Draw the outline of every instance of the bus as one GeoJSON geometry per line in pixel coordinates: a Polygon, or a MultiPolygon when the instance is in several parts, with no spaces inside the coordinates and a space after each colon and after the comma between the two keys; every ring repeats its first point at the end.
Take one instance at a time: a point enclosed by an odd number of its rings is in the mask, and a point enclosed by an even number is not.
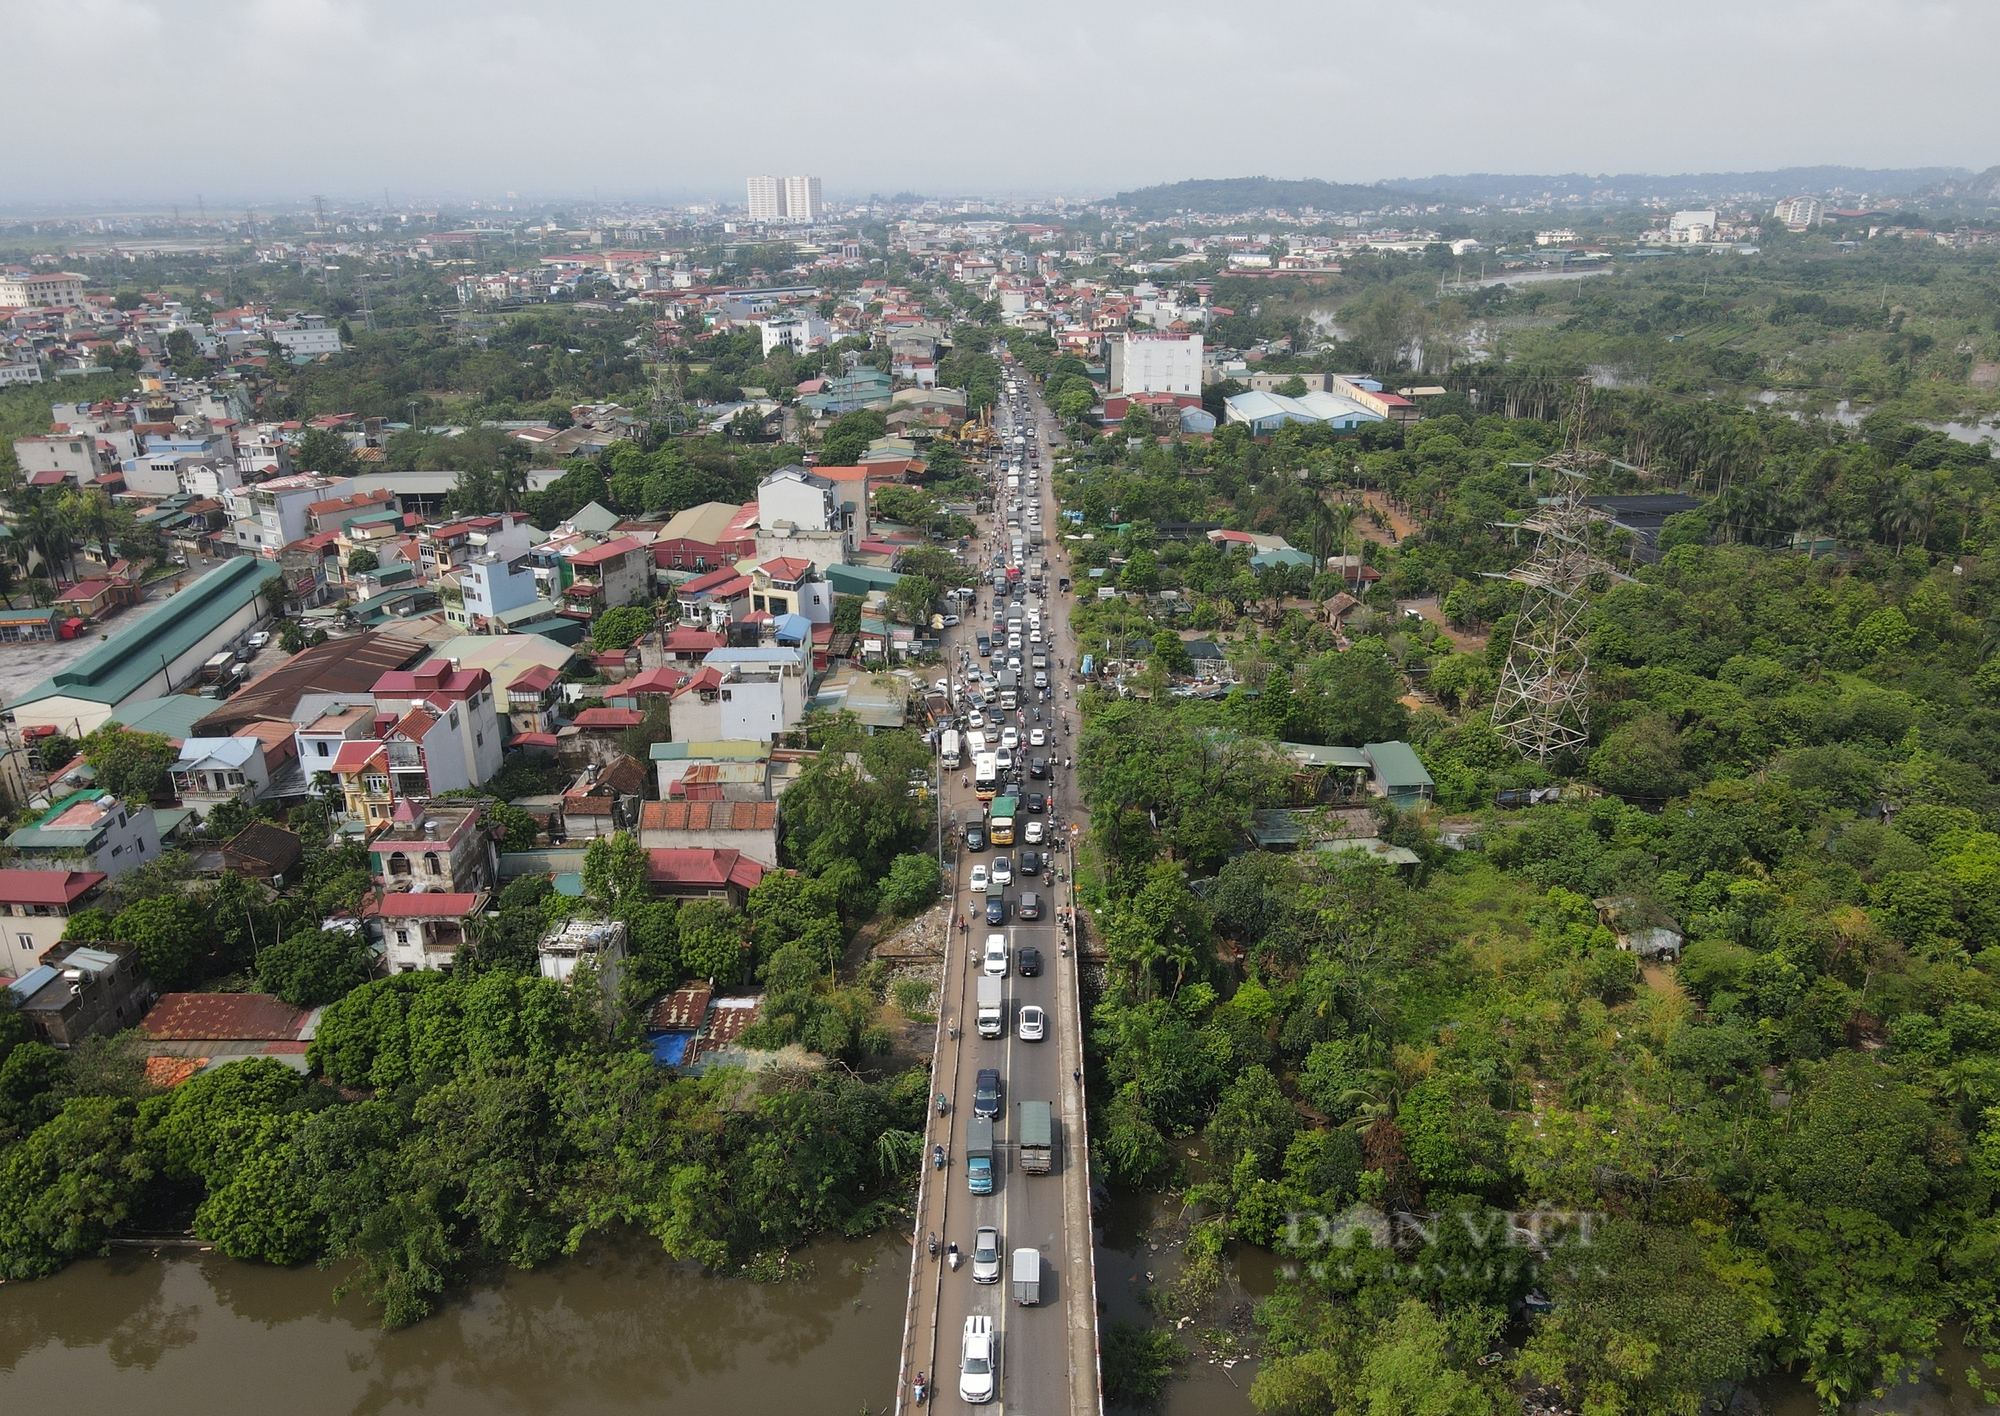
{"type": "Polygon", "coordinates": [[[946,729],[941,737],[941,753],[942,767],[947,770],[958,770],[961,765],[961,740],[958,731],[954,729],[946,729]]]}
{"type": "Polygon", "coordinates": [[[981,801],[990,801],[995,797],[998,783],[998,774],[996,754],[984,753],[974,757],[974,780],[976,795],[981,801]]]}

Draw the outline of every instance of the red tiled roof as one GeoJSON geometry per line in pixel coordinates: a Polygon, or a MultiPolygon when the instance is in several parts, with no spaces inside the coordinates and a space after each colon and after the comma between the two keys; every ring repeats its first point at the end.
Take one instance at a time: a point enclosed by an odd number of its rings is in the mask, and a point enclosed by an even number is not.
{"type": "Polygon", "coordinates": [[[678,589],[678,594],[685,595],[705,593],[732,580],[740,578],[732,565],[703,574],[681,584],[678,589]]]}
{"type": "Polygon", "coordinates": [[[515,689],[539,693],[559,681],[560,675],[555,668],[545,665],[535,665],[517,676],[510,685],[510,692],[515,689]]]}
{"type": "Polygon", "coordinates": [[[333,773],[350,773],[362,770],[377,756],[382,756],[386,764],[386,754],[384,744],[375,740],[351,740],[343,742],[329,769],[333,773]]]}
{"type": "Polygon", "coordinates": [[[800,580],[813,570],[813,563],[809,558],[781,557],[763,563],[759,568],[774,580],[792,582],[800,580]]]}
{"type": "Polygon", "coordinates": [[[0,903],[48,905],[69,905],[108,878],[104,872],[30,869],[0,869],[0,903]]]}
{"type": "Polygon", "coordinates": [[[575,717],[574,724],[581,728],[631,728],[640,726],[645,718],[638,710],[607,707],[598,707],[584,710],[575,717]]]}
{"type": "Polygon", "coordinates": [[[725,831],[768,832],[776,829],[778,804],[774,802],[696,801],[649,801],[642,806],[641,831],[725,831]]]}
{"type": "Polygon", "coordinates": [[[157,1040],[249,1040],[296,1041],[309,1013],[267,994],[170,993],[162,996],[143,1022],[147,1035],[157,1040]]]}
{"type": "Polygon", "coordinates": [[[712,984],[697,981],[685,984],[655,1003],[648,1019],[648,1027],[655,1030],[698,1029],[705,1019],[713,989],[712,984]]]}
{"type": "Polygon", "coordinates": [[[473,893],[435,892],[414,893],[406,892],[388,894],[372,900],[364,907],[364,913],[390,918],[461,918],[472,913],[479,904],[480,896],[473,893]]]}
{"type": "Polygon", "coordinates": [[[555,733],[525,732],[516,735],[508,741],[507,746],[511,748],[539,748],[552,750],[560,746],[560,739],[555,733]]]}
{"type": "Polygon", "coordinates": [[[631,551],[641,549],[644,544],[632,536],[621,536],[590,549],[578,552],[568,558],[572,565],[595,566],[631,551]]]}
{"type": "Polygon", "coordinates": [[[691,627],[682,626],[671,630],[665,637],[663,645],[664,651],[672,653],[703,652],[724,646],[724,638],[719,634],[691,627]]]}
{"type": "Polygon", "coordinates": [[[722,681],[721,671],[713,666],[704,666],[676,691],[676,696],[689,692],[693,692],[718,689],[722,681]]]}
{"type": "Polygon", "coordinates": [[[683,671],[666,665],[647,670],[617,685],[616,692],[621,695],[662,694],[674,692],[689,676],[683,671]]]}
{"type": "Polygon", "coordinates": [[[690,849],[662,848],[649,851],[648,880],[655,884],[719,887],[726,885],[736,885],[747,890],[755,888],[765,874],[765,868],[734,849],[690,849]]]}

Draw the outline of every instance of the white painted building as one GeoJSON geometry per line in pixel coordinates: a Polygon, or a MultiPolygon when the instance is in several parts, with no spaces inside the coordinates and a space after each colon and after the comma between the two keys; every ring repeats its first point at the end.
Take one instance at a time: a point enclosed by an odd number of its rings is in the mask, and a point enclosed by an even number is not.
{"type": "Polygon", "coordinates": [[[0,275],[0,306],[47,308],[81,308],[84,303],[84,281],[82,276],[65,272],[0,275]]]}
{"type": "Polygon", "coordinates": [[[1156,331],[1131,331],[1110,342],[1108,374],[1111,394],[1160,393],[1201,394],[1203,336],[1156,331]]]}
{"type": "Polygon", "coordinates": [[[749,219],[754,222],[776,222],[784,217],[783,187],[779,178],[769,175],[758,175],[747,178],[747,199],[749,219]]]}
{"type": "Polygon", "coordinates": [[[787,220],[796,223],[808,224],[820,220],[824,214],[821,179],[816,176],[796,175],[784,178],[784,215],[787,220]]]}

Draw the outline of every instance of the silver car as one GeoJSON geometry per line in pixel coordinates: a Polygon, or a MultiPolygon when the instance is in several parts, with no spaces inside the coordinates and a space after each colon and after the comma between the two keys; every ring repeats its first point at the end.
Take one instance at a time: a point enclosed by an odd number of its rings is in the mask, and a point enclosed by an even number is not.
{"type": "Polygon", "coordinates": [[[999,1282],[1001,1277],[1001,1260],[998,1230],[988,1227],[977,1230],[972,1256],[972,1277],[974,1282],[980,1284],[991,1284],[999,1282]]]}

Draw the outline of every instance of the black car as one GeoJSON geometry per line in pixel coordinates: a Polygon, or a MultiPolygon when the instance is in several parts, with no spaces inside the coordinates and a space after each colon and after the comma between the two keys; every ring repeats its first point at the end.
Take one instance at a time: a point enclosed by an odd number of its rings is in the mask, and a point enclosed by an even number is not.
{"type": "Polygon", "coordinates": [[[1039,874],[1041,869],[1041,857],[1038,852],[1031,850],[1021,851],[1016,867],[1017,874],[1022,877],[1033,877],[1039,874]]]}
{"type": "Polygon", "coordinates": [[[1039,976],[1042,970],[1042,959],[1038,949],[1031,946],[1024,946],[1019,950],[1018,963],[1019,974],[1024,977],[1039,976]]]}
{"type": "Polygon", "coordinates": [[[1001,1083],[999,1070],[985,1067],[976,1073],[973,1107],[973,1117],[981,1119],[989,1119],[997,1116],[1000,1108],[1001,1083]]]}
{"type": "Polygon", "coordinates": [[[1037,792],[1029,792],[1026,796],[1024,803],[1026,811],[1031,814],[1043,814],[1047,808],[1047,800],[1043,793],[1037,792]]]}
{"type": "Polygon", "coordinates": [[[985,917],[987,924],[994,926],[1003,925],[1006,920],[1006,905],[1004,896],[996,893],[987,895],[985,906],[985,917]]]}
{"type": "Polygon", "coordinates": [[[1029,775],[1035,779],[1046,779],[1049,775],[1049,767],[1047,757],[1037,756],[1030,759],[1029,768],[1029,775]]]}

